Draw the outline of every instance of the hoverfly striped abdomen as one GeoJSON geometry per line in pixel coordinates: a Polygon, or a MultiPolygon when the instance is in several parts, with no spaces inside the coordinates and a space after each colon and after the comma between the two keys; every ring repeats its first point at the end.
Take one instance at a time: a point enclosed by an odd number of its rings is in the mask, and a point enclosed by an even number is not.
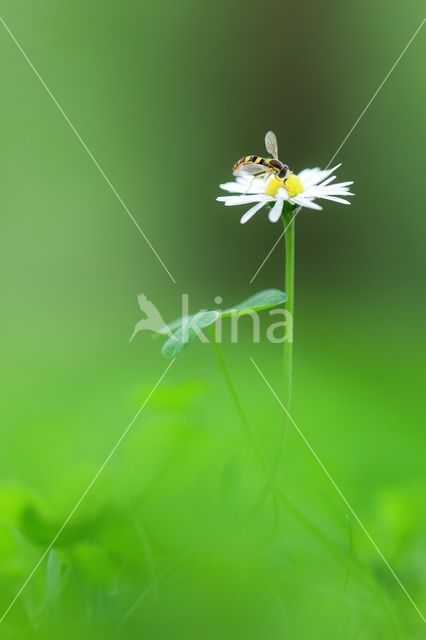
{"type": "Polygon", "coordinates": [[[266,160],[261,157],[253,155],[249,155],[243,157],[234,164],[233,171],[241,169],[245,165],[258,165],[267,166],[266,160]]]}
{"type": "Polygon", "coordinates": [[[249,156],[249,158],[248,162],[251,162],[255,164],[259,164],[265,166],[267,166],[267,162],[266,159],[263,158],[258,156],[252,155],[253,156],[249,156]]]}

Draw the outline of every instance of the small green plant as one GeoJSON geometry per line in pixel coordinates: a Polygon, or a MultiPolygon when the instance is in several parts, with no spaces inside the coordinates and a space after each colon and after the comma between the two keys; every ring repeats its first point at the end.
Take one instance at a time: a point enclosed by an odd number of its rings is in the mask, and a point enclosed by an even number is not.
{"type": "MultiPolygon", "coordinates": [[[[322,199],[348,205],[349,201],[341,196],[353,195],[349,190],[350,182],[333,183],[336,177],[333,173],[339,166],[323,170],[318,168],[306,169],[296,174],[278,158],[278,144],[275,134],[270,131],[265,135],[265,146],[271,157],[245,156],[234,165],[235,182],[223,183],[220,187],[233,195],[219,196],[217,200],[228,206],[250,204],[254,205],[241,217],[240,223],[244,224],[263,208],[267,209],[269,221],[276,222],[281,218],[284,226],[283,234],[285,246],[284,274],[285,292],[275,289],[261,291],[233,307],[223,310],[204,310],[190,316],[180,318],[168,325],[168,331],[172,333],[161,349],[164,356],[173,358],[180,354],[184,348],[202,334],[202,330],[212,327],[223,318],[256,313],[282,304],[291,321],[292,330],[283,342],[283,374],[282,397],[283,405],[290,411],[292,389],[294,308],[295,232],[295,219],[301,208],[322,210],[316,199],[322,199]]],[[[271,488],[280,463],[287,420],[281,429],[276,458],[269,472],[257,444],[220,345],[210,330],[211,341],[215,344],[219,362],[249,438],[267,476],[266,482],[254,509],[261,504],[271,488]]]]}
{"type": "Polygon", "coordinates": [[[193,315],[176,320],[168,325],[169,331],[174,331],[162,348],[162,353],[167,357],[176,357],[188,344],[192,342],[200,335],[202,330],[214,325],[224,318],[229,318],[246,315],[251,315],[255,313],[273,308],[284,303],[287,298],[286,294],[282,291],[275,289],[268,289],[257,293],[242,302],[224,310],[209,310],[201,311],[193,315]]]}

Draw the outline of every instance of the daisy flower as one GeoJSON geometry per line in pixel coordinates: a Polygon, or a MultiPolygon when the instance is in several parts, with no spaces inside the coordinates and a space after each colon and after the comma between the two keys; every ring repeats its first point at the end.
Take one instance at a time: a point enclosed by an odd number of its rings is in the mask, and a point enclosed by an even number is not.
{"type": "Polygon", "coordinates": [[[247,156],[238,162],[234,168],[235,181],[219,185],[222,189],[236,195],[221,196],[216,199],[228,206],[255,204],[241,217],[241,223],[247,222],[261,209],[266,205],[269,209],[268,217],[271,222],[276,222],[280,219],[285,202],[298,207],[303,207],[318,210],[323,208],[315,201],[319,199],[328,200],[344,204],[351,203],[341,196],[353,196],[348,187],[354,183],[350,181],[335,183],[334,171],[339,168],[340,164],[330,169],[322,170],[318,168],[305,169],[296,175],[278,160],[278,151],[275,137],[270,131],[266,138],[267,150],[273,153],[273,159],[266,159],[255,156],[247,156]],[[263,175],[253,175],[254,172],[259,173],[263,175]],[[273,145],[267,143],[272,139],[273,145]]]}

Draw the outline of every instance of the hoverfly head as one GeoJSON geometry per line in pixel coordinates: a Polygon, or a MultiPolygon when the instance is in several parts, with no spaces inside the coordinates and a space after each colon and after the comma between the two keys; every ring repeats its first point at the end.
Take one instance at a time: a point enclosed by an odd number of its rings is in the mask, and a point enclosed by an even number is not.
{"type": "Polygon", "coordinates": [[[289,172],[289,166],[284,164],[281,169],[279,173],[279,178],[285,179],[287,176],[289,172]]]}

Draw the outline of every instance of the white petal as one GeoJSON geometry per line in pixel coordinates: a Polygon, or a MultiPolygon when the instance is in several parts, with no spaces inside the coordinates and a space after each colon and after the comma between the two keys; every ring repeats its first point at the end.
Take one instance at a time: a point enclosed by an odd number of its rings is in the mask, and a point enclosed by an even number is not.
{"type": "Polygon", "coordinates": [[[241,218],[240,223],[243,224],[247,222],[249,220],[266,204],[266,200],[261,200],[263,201],[259,202],[253,207],[246,212],[241,218]]]}
{"type": "Polygon", "coordinates": [[[273,199],[263,194],[258,194],[256,195],[249,195],[229,196],[225,196],[217,197],[216,200],[225,203],[225,206],[234,206],[244,204],[249,204],[254,202],[258,202],[273,199]]]}
{"type": "Polygon", "coordinates": [[[286,200],[290,199],[287,191],[284,187],[282,187],[278,189],[276,196],[277,199],[286,200]]]}
{"type": "Polygon", "coordinates": [[[298,205],[302,207],[308,208],[316,210],[320,210],[323,208],[322,207],[305,197],[301,196],[296,196],[298,197],[291,198],[290,201],[291,202],[298,205]]]}
{"type": "Polygon", "coordinates": [[[316,186],[312,186],[307,190],[311,190],[321,192],[325,192],[342,191],[347,192],[349,188],[348,186],[342,186],[341,184],[337,183],[335,184],[323,185],[321,184],[316,186]]]}
{"type": "Polygon", "coordinates": [[[324,187],[329,184],[334,180],[336,179],[336,175],[332,175],[322,182],[321,183],[319,186],[322,187],[324,187]]]}
{"type": "MultiPolygon", "coordinates": [[[[338,187],[346,187],[351,185],[355,183],[352,181],[345,181],[347,182],[336,183],[333,185],[331,186],[338,187]]],[[[323,183],[319,185],[320,187],[324,186],[325,183],[323,183]]]]}
{"type": "Polygon", "coordinates": [[[221,189],[225,190],[232,193],[243,193],[246,191],[247,187],[246,185],[241,183],[235,182],[227,182],[229,183],[224,183],[219,185],[221,189]]]}
{"type": "Polygon", "coordinates": [[[249,194],[264,193],[265,189],[265,183],[263,179],[253,178],[254,177],[245,178],[239,177],[233,182],[229,182],[221,184],[220,188],[229,192],[234,193],[249,194]]]}
{"type": "Polygon", "coordinates": [[[341,164],[339,164],[334,167],[330,169],[324,170],[318,169],[320,168],[306,169],[302,170],[298,175],[302,182],[305,188],[310,186],[317,185],[330,176],[335,170],[341,166],[341,164]]]}
{"type": "Polygon", "coordinates": [[[321,197],[327,195],[353,195],[348,189],[347,187],[335,187],[332,185],[323,188],[319,185],[320,186],[313,186],[307,189],[303,192],[303,196],[308,198],[315,197],[321,197]]]}
{"type": "Polygon", "coordinates": [[[297,174],[300,179],[301,180],[303,185],[308,186],[309,186],[315,182],[315,177],[316,179],[317,174],[321,172],[321,170],[318,166],[314,168],[310,168],[304,169],[297,174]]]}
{"type": "Polygon", "coordinates": [[[342,163],[339,163],[330,169],[328,169],[324,170],[324,173],[328,173],[328,175],[331,175],[334,171],[342,166],[342,163]]]}
{"type": "Polygon", "coordinates": [[[345,189],[334,189],[336,190],[331,190],[319,191],[316,195],[315,197],[336,196],[343,196],[354,195],[353,193],[345,189]]]}
{"type": "Polygon", "coordinates": [[[268,217],[271,223],[272,222],[276,222],[280,219],[284,203],[284,199],[277,199],[274,205],[269,212],[268,217]]]}
{"type": "Polygon", "coordinates": [[[323,195],[318,197],[320,197],[320,198],[344,204],[350,205],[351,203],[347,200],[334,196],[327,195],[323,195]]]}

